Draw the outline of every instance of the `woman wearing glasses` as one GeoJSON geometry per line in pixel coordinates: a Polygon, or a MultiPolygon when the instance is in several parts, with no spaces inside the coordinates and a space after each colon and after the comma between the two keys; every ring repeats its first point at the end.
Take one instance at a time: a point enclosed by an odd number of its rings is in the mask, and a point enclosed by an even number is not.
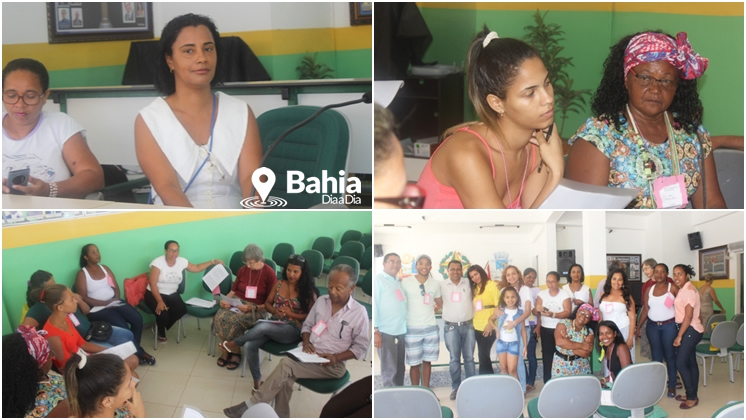
{"type": "Polygon", "coordinates": [[[239,355],[244,344],[248,344],[247,359],[254,382],[252,394],[258,390],[262,383],[260,367],[259,350],[262,345],[270,340],[285,344],[301,342],[301,329],[304,321],[319,294],[318,290],[315,286],[310,266],[302,255],[293,254],[289,258],[283,270],[283,279],[278,281],[273,293],[269,294],[265,302],[265,308],[272,316],[269,321],[259,322],[246,333],[232,341],[223,341],[220,345],[222,351],[231,353],[232,356],[239,355]]]}
{"type": "Polygon", "coordinates": [[[21,58],[7,64],[2,73],[3,87],[2,99],[6,110],[2,115],[3,137],[3,193],[13,193],[39,196],[81,198],[104,187],[103,170],[86,143],[85,129],[64,113],[42,111],[49,93],[49,75],[43,64],[33,59],[21,58]],[[5,184],[10,171],[30,168],[30,176],[27,180],[19,179],[10,190],[5,184]]]}
{"type": "Polygon", "coordinates": [[[640,192],[632,205],[636,208],[681,208],[690,201],[694,208],[725,208],[725,203],[718,184],[710,134],[701,124],[703,108],[697,92],[697,80],[707,68],[708,60],[693,51],[685,32],[680,32],[674,37],[658,32],[644,32],[622,38],[613,48],[604,65],[604,75],[592,103],[594,117],[589,119],[569,141],[571,148],[565,173],[567,178],[585,183],[620,188],[635,188],[640,192]]]}
{"type": "MultiPolygon", "coordinates": [[[[248,244],[243,251],[242,260],[245,265],[238,270],[234,284],[227,296],[240,299],[242,304],[234,308],[226,301],[220,301],[221,308],[215,315],[212,325],[212,332],[219,337],[221,341],[231,341],[245,333],[247,329],[252,328],[258,320],[264,317],[265,303],[277,283],[276,271],[264,262],[263,250],[254,244],[248,244]]],[[[229,359],[229,351],[222,350],[223,354],[218,358],[217,365],[234,371],[239,366],[241,359],[240,352],[229,359]]]]}

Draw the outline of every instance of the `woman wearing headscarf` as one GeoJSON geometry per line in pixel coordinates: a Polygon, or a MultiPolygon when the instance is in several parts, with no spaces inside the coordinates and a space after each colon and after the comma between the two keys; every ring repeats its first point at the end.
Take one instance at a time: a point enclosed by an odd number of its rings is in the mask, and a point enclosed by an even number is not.
{"type": "Polygon", "coordinates": [[[710,134],[702,125],[703,107],[697,92],[697,79],[705,72],[709,61],[694,52],[684,32],[679,32],[675,38],[661,32],[643,32],[623,38],[612,49],[605,63],[602,81],[593,98],[592,105],[594,116],[587,121],[569,141],[572,146],[569,154],[566,171],[566,178],[589,184],[623,188],[635,188],[640,192],[632,205],[636,208],[682,208],[690,201],[693,208],[725,208],[725,203],[718,184],[710,134]]]}

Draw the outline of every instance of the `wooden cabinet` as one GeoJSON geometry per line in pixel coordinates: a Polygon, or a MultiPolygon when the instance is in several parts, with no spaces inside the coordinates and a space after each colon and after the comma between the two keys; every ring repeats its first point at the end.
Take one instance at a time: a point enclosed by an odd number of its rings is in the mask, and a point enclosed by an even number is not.
{"type": "Polygon", "coordinates": [[[437,77],[409,77],[404,79],[404,85],[398,93],[389,108],[399,124],[399,135],[401,139],[410,138],[414,140],[430,137],[438,137],[448,128],[464,122],[464,74],[452,74],[447,76],[437,77]]]}

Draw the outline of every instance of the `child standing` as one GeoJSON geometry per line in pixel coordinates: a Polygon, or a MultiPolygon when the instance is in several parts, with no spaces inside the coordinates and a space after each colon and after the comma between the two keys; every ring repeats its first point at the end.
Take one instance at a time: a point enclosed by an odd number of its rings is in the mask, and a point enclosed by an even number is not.
{"type": "Polygon", "coordinates": [[[517,328],[505,329],[505,323],[518,319],[523,315],[523,311],[520,306],[520,298],[518,293],[514,287],[508,286],[501,293],[498,303],[499,308],[503,311],[503,315],[497,319],[497,340],[496,351],[501,369],[505,372],[513,376],[520,381],[522,389],[526,390],[525,368],[517,369],[519,363],[523,365],[526,355],[526,328],[517,328]]]}

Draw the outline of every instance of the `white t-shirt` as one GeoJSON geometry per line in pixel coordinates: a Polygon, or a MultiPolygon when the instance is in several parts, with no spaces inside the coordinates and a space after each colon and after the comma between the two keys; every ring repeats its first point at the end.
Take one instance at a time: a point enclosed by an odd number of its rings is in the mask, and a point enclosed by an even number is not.
{"type": "Polygon", "coordinates": [[[582,284],[580,290],[576,292],[572,292],[569,284],[565,284],[561,289],[566,292],[570,297],[571,301],[571,309],[574,311],[577,306],[579,306],[574,303],[573,299],[578,299],[588,303],[588,299],[590,290],[589,286],[582,284]]]}
{"type": "MultiPolygon", "coordinates": [[[[152,103],[142,110],[140,114],[157,143],[166,156],[177,174],[182,192],[209,154],[208,159],[186,192],[187,197],[192,205],[197,208],[241,208],[242,193],[238,178],[238,160],[246,135],[248,120],[248,108],[247,103],[218,91],[218,108],[213,135],[211,151],[208,155],[209,145],[198,146],[178,120],[169,106],[163,98],[156,98],[152,103]]],[[[154,189],[153,195],[155,205],[163,205],[162,200],[154,189]]]]}
{"type": "Polygon", "coordinates": [[[435,298],[441,298],[441,293],[440,286],[437,280],[431,277],[428,278],[423,285],[425,295],[422,294],[423,290],[420,283],[414,275],[401,280],[401,286],[403,290],[407,304],[407,326],[416,327],[421,327],[437,325],[434,312],[435,298]]]}
{"type": "MultiPolygon", "coordinates": [[[[560,288],[556,296],[551,296],[547,288],[539,293],[538,298],[541,298],[543,307],[554,313],[562,312],[564,310],[563,305],[564,300],[570,298],[568,294],[560,288]]],[[[541,326],[545,328],[555,329],[560,320],[556,318],[552,318],[542,315],[541,318],[541,326]]]]}
{"type": "Polygon", "coordinates": [[[509,309],[505,309],[506,318],[503,324],[503,328],[499,332],[499,340],[507,343],[510,342],[514,342],[518,340],[517,333],[515,328],[508,330],[504,328],[507,323],[517,318],[517,309],[509,309]]]}
{"type": "MultiPolygon", "coordinates": [[[[520,306],[525,311],[525,303],[530,300],[531,303],[531,308],[533,309],[535,303],[530,288],[526,286],[522,286],[519,291],[519,295],[521,303],[520,306]]],[[[530,314],[524,321],[525,326],[530,326],[529,322],[530,314]]]]}
{"type": "MultiPolygon", "coordinates": [[[[154,266],[160,270],[160,274],[156,284],[159,292],[161,294],[169,295],[177,292],[179,284],[183,281],[183,270],[187,268],[188,264],[188,260],[182,257],[177,257],[174,266],[168,266],[165,255],[158,257],[151,262],[150,266],[154,266]]],[[[151,290],[150,285],[148,285],[148,290],[151,290]]]]}
{"type": "MultiPolygon", "coordinates": [[[[6,178],[10,170],[30,168],[30,176],[46,182],[58,182],[63,181],[71,177],[71,173],[63,158],[62,152],[65,143],[74,135],[79,132],[85,137],[85,130],[79,124],[66,114],[57,112],[49,112],[43,111],[36,126],[30,134],[24,138],[19,140],[11,139],[3,128],[3,141],[2,145],[3,161],[3,177],[6,178]]],[[[6,116],[8,112],[3,112],[3,120],[6,116]]]]}

